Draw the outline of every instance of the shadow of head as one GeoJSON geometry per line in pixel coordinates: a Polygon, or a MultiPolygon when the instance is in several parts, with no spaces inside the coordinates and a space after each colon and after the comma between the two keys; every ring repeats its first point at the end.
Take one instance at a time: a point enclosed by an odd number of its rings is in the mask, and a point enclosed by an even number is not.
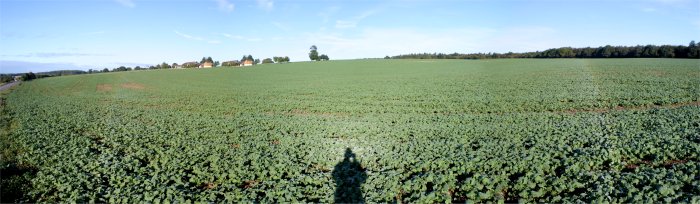
{"type": "Polygon", "coordinates": [[[334,180],[336,184],[336,190],[334,196],[335,203],[365,203],[362,193],[361,186],[365,181],[367,177],[365,171],[362,167],[360,162],[356,159],[355,155],[350,148],[347,148],[345,152],[343,161],[337,164],[332,172],[334,180]]]}

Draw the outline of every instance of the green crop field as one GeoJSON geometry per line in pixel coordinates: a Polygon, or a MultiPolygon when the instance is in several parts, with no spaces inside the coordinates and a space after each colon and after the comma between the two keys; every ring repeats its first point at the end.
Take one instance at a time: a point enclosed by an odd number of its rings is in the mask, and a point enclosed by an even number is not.
{"type": "Polygon", "coordinates": [[[487,202],[640,202],[645,201],[700,202],[700,60],[684,59],[503,59],[499,60],[357,60],[259,65],[255,67],[140,71],[57,77],[25,82],[4,97],[5,114],[10,120],[7,133],[17,148],[17,163],[34,170],[24,199],[32,201],[121,202],[265,202],[487,202]]]}

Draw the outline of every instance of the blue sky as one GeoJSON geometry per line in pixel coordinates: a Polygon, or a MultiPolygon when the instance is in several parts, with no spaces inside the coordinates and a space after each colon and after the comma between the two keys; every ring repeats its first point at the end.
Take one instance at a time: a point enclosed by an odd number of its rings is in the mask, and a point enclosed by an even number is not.
{"type": "Polygon", "coordinates": [[[235,60],[249,54],[261,59],[276,56],[289,56],[292,61],[307,61],[309,46],[317,45],[320,53],[329,55],[331,59],[375,58],[390,55],[423,52],[465,53],[482,52],[534,51],[566,46],[582,47],[589,46],[655,44],[687,45],[691,40],[700,40],[700,0],[572,0],[496,0],[492,1],[454,0],[397,0],[381,1],[363,0],[355,1],[315,0],[68,0],[0,0],[0,73],[55,70],[60,69],[81,69],[158,64],[162,62],[177,63],[200,60],[205,55],[219,61],[235,60]]]}

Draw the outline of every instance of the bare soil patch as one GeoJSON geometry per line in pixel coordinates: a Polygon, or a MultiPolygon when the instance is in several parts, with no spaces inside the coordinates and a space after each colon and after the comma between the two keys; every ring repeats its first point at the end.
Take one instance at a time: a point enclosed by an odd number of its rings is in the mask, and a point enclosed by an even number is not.
{"type": "Polygon", "coordinates": [[[143,84],[137,83],[124,83],[120,85],[123,88],[130,89],[141,90],[145,89],[145,86],[143,84]]]}
{"type": "Polygon", "coordinates": [[[107,92],[112,91],[112,86],[109,84],[99,84],[96,86],[96,90],[99,92],[107,92]]]}

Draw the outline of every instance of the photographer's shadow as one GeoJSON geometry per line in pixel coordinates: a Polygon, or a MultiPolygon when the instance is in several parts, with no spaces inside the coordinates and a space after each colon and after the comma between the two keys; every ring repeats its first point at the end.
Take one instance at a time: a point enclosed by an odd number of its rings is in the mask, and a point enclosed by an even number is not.
{"type": "Polygon", "coordinates": [[[355,155],[350,148],[347,148],[342,162],[338,163],[333,170],[332,174],[336,184],[336,189],[334,197],[335,203],[364,203],[365,201],[362,194],[361,185],[365,182],[367,175],[364,169],[362,169],[360,162],[355,157],[355,155]]]}

